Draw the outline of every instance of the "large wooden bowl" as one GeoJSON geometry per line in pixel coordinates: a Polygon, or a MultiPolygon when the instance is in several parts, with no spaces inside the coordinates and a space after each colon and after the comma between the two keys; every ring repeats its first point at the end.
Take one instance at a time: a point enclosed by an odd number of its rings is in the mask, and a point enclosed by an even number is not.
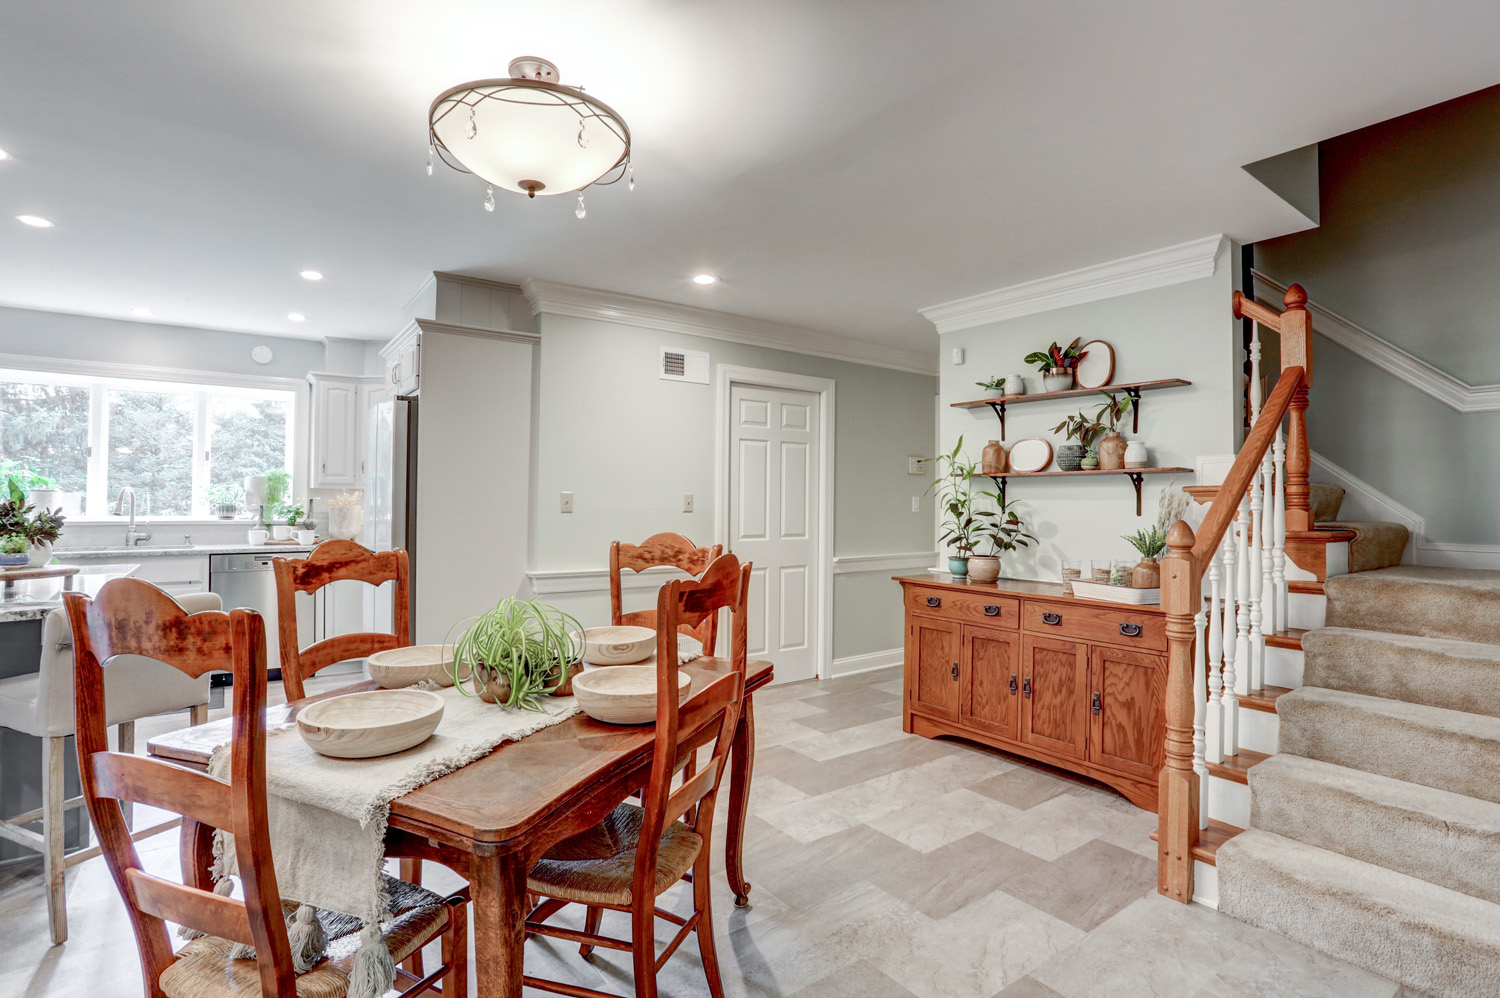
{"type": "Polygon", "coordinates": [[[583,660],[594,665],[615,665],[639,663],[651,658],[655,652],[656,632],[653,628],[626,625],[586,628],[582,633],[584,647],[583,660]]]}
{"type": "MultiPolygon", "coordinates": [[[[655,666],[618,666],[607,668],[586,670],[573,680],[573,692],[582,711],[596,720],[614,724],[642,724],[654,722],[656,714],[657,672],[655,666]]],[[[679,705],[690,694],[692,680],[691,674],[676,672],[679,705]]]]}
{"type": "Polygon", "coordinates": [[[319,754],[340,758],[368,758],[403,751],[422,743],[434,732],[444,713],[444,700],[435,693],[423,690],[402,689],[370,691],[345,695],[307,705],[298,713],[297,724],[304,741],[319,754]]]}
{"type": "Polygon", "coordinates": [[[415,645],[376,652],[366,658],[366,666],[372,680],[386,689],[396,689],[413,685],[426,679],[446,688],[455,685],[451,668],[453,653],[453,645],[415,645]]]}

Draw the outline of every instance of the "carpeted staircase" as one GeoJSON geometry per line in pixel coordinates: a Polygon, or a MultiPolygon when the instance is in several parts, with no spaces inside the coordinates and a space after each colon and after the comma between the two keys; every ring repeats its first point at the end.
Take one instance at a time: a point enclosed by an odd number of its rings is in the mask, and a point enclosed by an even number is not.
{"type": "Polygon", "coordinates": [[[1421,990],[1447,996],[1500,996],[1500,572],[1401,566],[1328,579],[1326,627],[1303,635],[1305,686],[1278,698],[1279,752],[1250,769],[1251,826],[1218,848],[1219,909],[1421,990]]]}

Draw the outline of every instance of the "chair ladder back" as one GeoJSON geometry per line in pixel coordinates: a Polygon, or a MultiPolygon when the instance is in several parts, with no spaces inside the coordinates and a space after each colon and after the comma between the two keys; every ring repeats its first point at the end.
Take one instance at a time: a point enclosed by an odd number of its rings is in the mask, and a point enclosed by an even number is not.
{"type": "MultiPolygon", "coordinates": [[[[623,613],[621,573],[624,568],[638,573],[652,567],[674,567],[695,577],[700,576],[723,552],[723,546],[699,547],[680,533],[663,532],[652,536],[639,544],[612,542],[610,554],[610,573],[611,623],[615,625],[632,625],[656,628],[658,616],[655,609],[623,613]]],[[[713,655],[717,636],[717,614],[707,620],[681,630],[702,642],[705,655],[713,655]]]]}
{"type": "Polygon", "coordinates": [[[410,644],[410,563],[406,550],[374,552],[351,540],[329,540],[318,545],[305,559],[277,558],[273,563],[276,576],[281,668],[288,701],[305,697],[304,681],[329,665],[410,644]],[[340,581],[362,581],[375,586],[394,581],[393,633],[365,632],[334,636],[302,648],[298,645],[296,593],[314,593],[331,583],[340,581]]]}
{"type": "Polygon", "coordinates": [[[74,637],[75,683],[75,727],[83,792],[105,861],[128,909],[139,951],[147,996],[160,996],[159,977],[175,960],[166,920],[256,947],[262,994],[291,995],[295,989],[289,946],[270,852],[264,752],[266,684],[264,620],[250,609],[188,613],[160,589],[140,580],[126,578],[108,581],[93,600],[77,592],[63,595],[74,637]],[[194,676],[226,667],[233,675],[233,728],[229,785],[168,763],[108,751],[104,669],[118,655],[146,655],[194,676]],[[234,834],[237,865],[245,900],[236,900],[150,875],[141,866],[120,803],[144,803],[213,824],[234,834]]]}

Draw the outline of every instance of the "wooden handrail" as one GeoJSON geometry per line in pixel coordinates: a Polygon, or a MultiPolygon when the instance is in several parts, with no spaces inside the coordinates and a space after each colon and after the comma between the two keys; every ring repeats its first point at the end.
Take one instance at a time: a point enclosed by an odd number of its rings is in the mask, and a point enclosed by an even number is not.
{"type": "Polygon", "coordinates": [[[1297,391],[1303,384],[1303,368],[1293,367],[1284,369],[1228,474],[1198,531],[1191,551],[1200,578],[1234,518],[1241,498],[1259,473],[1265,455],[1273,443],[1297,391]]]}

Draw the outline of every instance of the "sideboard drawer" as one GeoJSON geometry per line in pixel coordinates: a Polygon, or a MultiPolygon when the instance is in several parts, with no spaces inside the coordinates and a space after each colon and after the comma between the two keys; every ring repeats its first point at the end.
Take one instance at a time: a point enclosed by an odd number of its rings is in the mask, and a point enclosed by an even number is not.
{"type": "Polygon", "coordinates": [[[1159,615],[1136,613],[1123,609],[1078,606],[1073,604],[1052,604],[1027,600],[1022,611],[1022,625],[1025,630],[1045,634],[1062,634],[1070,638],[1159,651],[1166,650],[1165,619],[1159,615]]]}
{"type": "Polygon", "coordinates": [[[1014,629],[1020,626],[1020,599],[983,592],[960,592],[947,589],[907,587],[906,604],[910,611],[930,616],[939,616],[949,619],[983,623],[1014,629]]]}

